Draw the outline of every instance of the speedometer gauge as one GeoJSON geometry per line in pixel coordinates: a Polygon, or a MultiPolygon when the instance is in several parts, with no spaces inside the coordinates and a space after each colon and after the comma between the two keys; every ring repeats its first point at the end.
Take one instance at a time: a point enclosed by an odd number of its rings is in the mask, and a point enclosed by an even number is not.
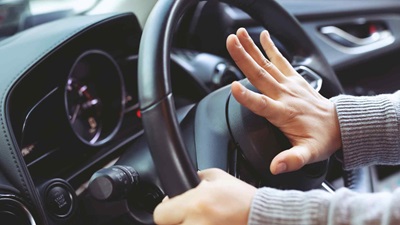
{"type": "Polygon", "coordinates": [[[65,102],[67,114],[71,127],[78,138],[86,144],[95,146],[103,144],[112,138],[118,130],[122,121],[125,95],[123,79],[119,68],[117,64],[109,54],[99,50],[92,50],[84,53],[76,60],[69,74],[65,89],[65,102]]]}

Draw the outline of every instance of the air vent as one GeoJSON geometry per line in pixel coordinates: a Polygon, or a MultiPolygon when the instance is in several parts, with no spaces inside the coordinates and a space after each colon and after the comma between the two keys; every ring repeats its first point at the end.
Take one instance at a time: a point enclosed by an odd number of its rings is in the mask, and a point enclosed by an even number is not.
{"type": "Polygon", "coordinates": [[[32,215],[26,206],[14,196],[12,195],[0,195],[0,221],[7,221],[8,224],[29,225],[36,225],[36,223],[32,215]]]}

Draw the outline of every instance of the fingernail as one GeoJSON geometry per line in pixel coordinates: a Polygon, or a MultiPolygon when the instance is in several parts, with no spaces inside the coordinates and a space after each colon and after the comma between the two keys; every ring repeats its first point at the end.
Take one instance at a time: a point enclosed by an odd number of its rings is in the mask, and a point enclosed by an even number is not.
{"type": "Polygon", "coordinates": [[[250,38],[250,37],[246,29],[242,29],[245,31],[243,31],[246,38],[250,38]]]}
{"type": "Polygon", "coordinates": [[[237,82],[240,90],[240,92],[243,96],[244,95],[246,91],[246,87],[245,89],[244,86],[239,83],[240,82],[234,81],[237,82]]]}
{"type": "Polygon", "coordinates": [[[265,37],[269,38],[269,32],[266,30],[265,29],[262,33],[265,37]]]}
{"type": "Polygon", "coordinates": [[[281,162],[281,163],[278,164],[276,168],[276,174],[279,174],[285,172],[287,168],[287,165],[286,164],[281,162]]]}

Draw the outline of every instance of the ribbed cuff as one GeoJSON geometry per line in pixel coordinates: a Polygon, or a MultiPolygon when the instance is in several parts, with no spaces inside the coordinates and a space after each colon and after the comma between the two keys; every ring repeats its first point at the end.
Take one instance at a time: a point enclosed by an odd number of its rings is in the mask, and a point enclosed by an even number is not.
{"type": "Polygon", "coordinates": [[[332,195],[326,191],[320,190],[313,190],[308,192],[304,192],[291,190],[280,190],[268,188],[259,188],[257,191],[253,199],[248,222],[249,225],[260,225],[264,224],[275,225],[309,225],[326,224],[330,201],[332,195]]]}
{"type": "Polygon", "coordinates": [[[375,164],[394,164],[400,162],[399,145],[399,120],[395,105],[390,98],[394,96],[385,95],[362,97],[349,96],[345,95],[341,95],[330,99],[335,103],[339,121],[341,133],[344,165],[344,169],[352,169],[375,164]]]}

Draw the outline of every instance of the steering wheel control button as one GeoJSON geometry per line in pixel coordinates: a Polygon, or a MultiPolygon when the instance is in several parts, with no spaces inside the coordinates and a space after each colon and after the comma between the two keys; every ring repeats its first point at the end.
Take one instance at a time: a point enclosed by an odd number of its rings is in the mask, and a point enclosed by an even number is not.
{"type": "Polygon", "coordinates": [[[139,175],[136,170],[131,167],[127,166],[116,165],[111,167],[105,168],[98,171],[93,175],[89,183],[89,190],[91,194],[95,199],[103,201],[108,201],[117,200],[127,196],[128,192],[133,188],[139,183],[139,175]]]}
{"type": "Polygon", "coordinates": [[[69,216],[71,214],[73,206],[73,199],[72,195],[69,191],[69,190],[62,186],[58,185],[53,185],[47,190],[46,197],[46,206],[49,211],[54,215],[61,218],[69,216]]]}

